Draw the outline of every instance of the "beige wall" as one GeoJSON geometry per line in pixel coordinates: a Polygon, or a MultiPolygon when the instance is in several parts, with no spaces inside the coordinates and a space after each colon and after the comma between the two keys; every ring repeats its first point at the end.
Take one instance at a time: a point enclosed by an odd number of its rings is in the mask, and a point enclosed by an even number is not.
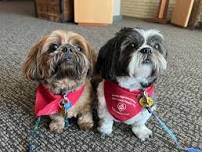
{"type": "MultiPolygon", "coordinates": [[[[160,0],[121,0],[121,15],[126,16],[128,16],[140,18],[151,18],[155,17],[157,13],[160,0]]],[[[169,3],[168,14],[168,18],[171,18],[172,12],[173,9],[175,4],[175,0],[170,0],[169,3]]],[[[201,10],[200,21],[202,21],[202,7],[201,10]]]]}
{"type": "MultiPolygon", "coordinates": [[[[121,14],[125,16],[128,16],[140,18],[154,18],[157,13],[159,5],[159,1],[161,0],[122,0],[121,3],[121,14]]],[[[175,3],[175,0],[170,0],[169,5],[168,13],[168,17],[170,17],[175,3]]]]}

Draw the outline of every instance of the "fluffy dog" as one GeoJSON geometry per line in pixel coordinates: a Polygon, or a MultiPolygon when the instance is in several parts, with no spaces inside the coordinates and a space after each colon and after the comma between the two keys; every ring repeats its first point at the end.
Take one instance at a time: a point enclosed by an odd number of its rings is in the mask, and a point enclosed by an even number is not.
{"type": "MultiPolygon", "coordinates": [[[[94,51],[87,40],[82,36],[76,33],[57,30],[45,36],[37,43],[32,47],[29,53],[23,66],[23,71],[27,79],[32,80],[39,82],[40,86],[37,91],[39,92],[40,96],[38,101],[41,107],[41,103],[43,93],[49,94],[49,98],[53,97],[55,99],[65,96],[69,93],[80,90],[78,99],[75,104],[70,108],[66,114],[68,118],[74,117],[78,117],[77,123],[81,129],[89,129],[93,127],[92,110],[92,87],[90,81],[91,77],[93,73],[95,61],[95,56],[94,51]],[[40,89],[42,90],[40,93],[40,89]]],[[[51,131],[55,131],[60,132],[63,130],[65,124],[64,119],[64,113],[57,106],[55,111],[49,114],[49,115],[52,120],[49,126],[51,131]]],[[[39,110],[35,108],[35,113],[41,115],[39,110]]],[[[60,102],[68,102],[66,98],[60,102]]],[[[44,110],[48,111],[51,109],[46,109],[44,110]]],[[[64,103],[58,103],[62,105],[64,103]]],[[[43,99],[44,100],[50,100],[48,99],[43,99]]]]}
{"type": "MultiPolygon", "coordinates": [[[[116,121],[125,123],[131,125],[133,133],[139,138],[143,141],[148,138],[152,135],[152,131],[145,126],[146,121],[148,120],[151,115],[146,108],[143,107],[139,102],[141,97],[145,96],[144,93],[147,96],[154,97],[154,84],[158,77],[161,71],[165,70],[167,65],[166,57],[167,55],[166,50],[163,44],[163,36],[158,31],[154,30],[145,30],[138,28],[123,28],[111,39],[101,48],[99,53],[97,62],[96,67],[97,72],[99,72],[104,80],[99,84],[97,89],[98,103],[98,115],[100,120],[99,123],[98,131],[103,134],[108,135],[112,133],[113,122],[116,121]]],[[[153,111],[155,108],[155,104],[151,108],[153,111]]]]}

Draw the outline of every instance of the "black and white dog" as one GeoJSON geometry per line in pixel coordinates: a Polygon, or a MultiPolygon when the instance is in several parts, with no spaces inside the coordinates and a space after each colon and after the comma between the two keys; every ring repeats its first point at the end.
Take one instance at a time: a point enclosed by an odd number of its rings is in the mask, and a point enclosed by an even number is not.
{"type": "MultiPolygon", "coordinates": [[[[100,120],[99,123],[98,131],[103,134],[108,135],[112,133],[113,121],[122,122],[132,126],[132,130],[135,135],[143,141],[148,138],[152,135],[152,131],[145,126],[146,121],[148,120],[151,115],[146,108],[142,107],[139,102],[140,99],[143,95],[145,93],[149,96],[153,97],[154,91],[154,84],[160,73],[162,71],[166,69],[167,63],[166,59],[167,53],[163,44],[163,36],[156,30],[145,30],[138,28],[123,28],[111,39],[102,47],[99,53],[96,68],[97,72],[101,74],[103,81],[99,84],[97,89],[98,103],[98,116],[100,120]]],[[[155,108],[154,104],[151,109],[154,110],[155,108]]]]}

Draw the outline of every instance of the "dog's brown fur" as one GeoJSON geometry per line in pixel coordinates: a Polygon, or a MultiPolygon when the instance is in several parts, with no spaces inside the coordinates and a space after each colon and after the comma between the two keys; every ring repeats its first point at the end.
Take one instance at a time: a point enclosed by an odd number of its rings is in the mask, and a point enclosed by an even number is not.
{"type": "MultiPolygon", "coordinates": [[[[37,44],[33,46],[28,55],[23,66],[23,72],[27,79],[36,81],[43,84],[45,86],[51,91],[56,94],[61,94],[61,90],[66,92],[67,91],[71,91],[75,90],[81,86],[81,85],[85,84],[85,88],[78,102],[70,110],[67,115],[69,118],[74,117],[78,117],[78,124],[81,129],[89,129],[93,127],[92,108],[92,104],[93,96],[92,87],[90,81],[92,74],[93,74],[96,57],[94,51],[88,41],[82,36],[76,33],[70,32],[61,31],[57,30],[59,31],[54,31],[49,35],[43,37],[37,44]],[[52,75],[55,67],[54,65],[60,60],[64,58],[64,54],[59,49],[54,52],[48,52],[49,46],[54,43],[60,43],[62,48],[62,45],[69,44],[74,46],[75,44],[82,48],[82,52],[76,52],[76,57],[79,57],[80,61],[83,61],[83,64],[79,63],[82,68],[82,71],[75,71],[79,74],[74,75],[70,78],[67,76],[57,79],[52,75]],[[58,60],[56,57],[57,54],[58,60]]],[[[64,115],[63,112],[49,116],[52,120],[49,126],[52,131],[62,132],[64,125],[64,115]]],[[[65,65],[65,67],[69,65],[65,65]]]]}

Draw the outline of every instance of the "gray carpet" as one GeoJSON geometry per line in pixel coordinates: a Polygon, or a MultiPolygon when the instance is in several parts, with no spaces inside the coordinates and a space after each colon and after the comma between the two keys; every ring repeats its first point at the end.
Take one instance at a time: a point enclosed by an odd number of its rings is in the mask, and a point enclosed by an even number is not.
{"type": "MultiPolygon", "coordinates": [[[[4,1],[0,3],[0,151],[5,152],[22,152],[27,150],[28,142],[28,135],[29,131],[33,126],[34,114],[33,116],[34,93],[36,84],[25,80],[20,73],[20,66],[29,48],[43,35],[55,29],[60,29],[74,31],[83,34],[91,41],[94,46],[98,49],[117,31],[122,27],[127,26],[133,27],[137,26],[145,28],[154,28],[160,30],[165,37],[169,54],[168,61],[168,70],[161,77],[158,82],[157,92],[158,102],[158,113],[176,133],[181,143],[187,146],[193,146],[202,148],[202,65],[202,32],[197,30],[193,31],[179,28],[169,25],[162,25],[149,23],[137,20],[125,20],[107,27],[81,27],[74,24],[64,23],[57,23],[35,18],[33,8],[32,2],[21,1],[17,2],[4,1]]],[[[95,131],[97,130],[86,132],[79,130],[76,125],[66,129],[62,134],[50,133],[46,126],[42,126],[37,136],[33,141],[35,146],[35,151],[40,152],[71,151],[84,151],[101,152],[113,151],[120,152],[124,151],[147,152],[176,152],[174,144],[162,131],[153,118],[149,121],[148,125],[153,131],[154,135],[151,139],[145,142],[141,143],[132,133],[129,126],[116,123],[114,127],[113,135],[104,139],[95,131]]]]}

